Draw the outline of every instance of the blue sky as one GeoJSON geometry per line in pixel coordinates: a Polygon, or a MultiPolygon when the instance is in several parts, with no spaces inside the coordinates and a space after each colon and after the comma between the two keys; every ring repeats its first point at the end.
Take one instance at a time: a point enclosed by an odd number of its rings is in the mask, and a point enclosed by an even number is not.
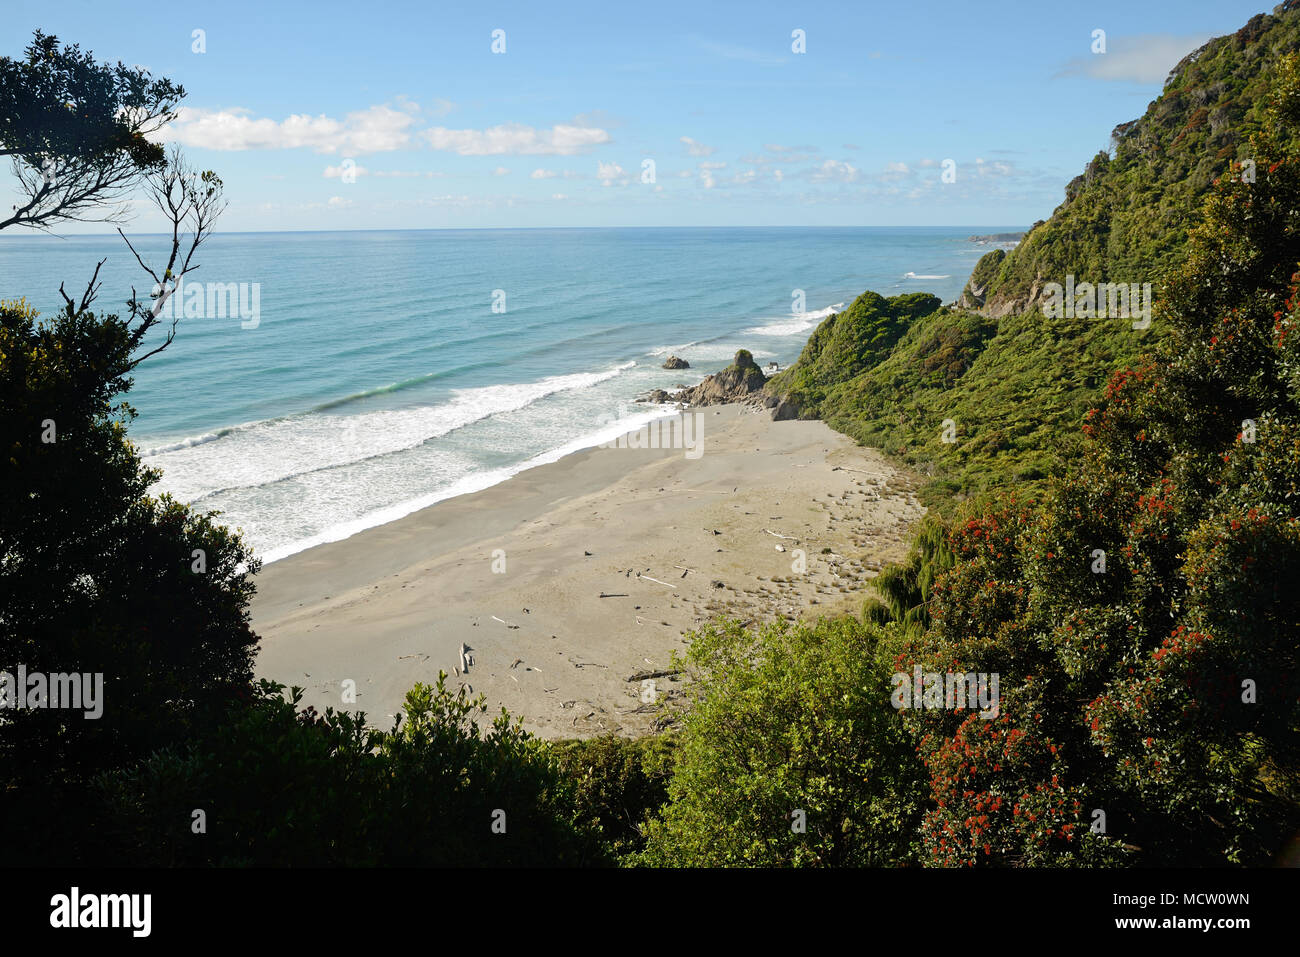
{"type": "MultiPolygon", "coordinates": [[[[230,203],[222,230],[637,225],[1025,225],[1051,214],[1067,182],[1107,142],[1113,126],[1142,114],[1174,62],[1209,37],[1232,32],[1271,5],[1241,0],[1114,0],[976,3],[960,0],[832,3],[492,3],[322,2],[123,3],[106,0],[6,0],[0,55],[17,56],[36,27],[94,51],[98,58],[143,65],[186,86],[185,114],[169,131],[195,164],[221,174],[230,203]],[[1092,53],[1094,30],[1105,30],[1106,53],[1092,53]],[[494,30],[504,31],[505,53],[492,52],[494,30]],[[953,161],[956,182],[942,182],[943,161],[953,161]],[[806,52],[793,52],[795,30],[803,31],[806,52]],[[647,160],[653,161],[654,182],[642,182],[647,160]],[[194,52],[199,29],[206,52],[194,52]]],[[[159,223],[141,206],[132,227],[143,232],[159,223]]],[[[8,200],[8,171],[0,173],[0,199],[8,200]]]]}

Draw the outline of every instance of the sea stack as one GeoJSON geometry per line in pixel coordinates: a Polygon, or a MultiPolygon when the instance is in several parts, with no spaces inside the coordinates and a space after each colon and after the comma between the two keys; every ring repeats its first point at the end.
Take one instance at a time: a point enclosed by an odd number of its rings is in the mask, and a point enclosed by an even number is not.
{"type": "Polygon", "coordinates": [[[684,402],[692,406],[702,406],[738,403],[750,403],[760,397],[766,378],[748,350],[742,349],[737,352],[732,365],[718,373],[708,376],[699,385],[685,389],[667,398],[672,401],[684,402]]]}

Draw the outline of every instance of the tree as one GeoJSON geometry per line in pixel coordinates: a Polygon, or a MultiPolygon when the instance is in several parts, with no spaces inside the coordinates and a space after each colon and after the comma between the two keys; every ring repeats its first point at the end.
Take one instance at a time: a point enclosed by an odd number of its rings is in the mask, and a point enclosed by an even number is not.
{"type": "Polygon", "coordinates": [[[932,807],[922,828],[929,858],[946,864],[1005,863],[1261,864],[1300,826],[1300,597],[1294,583],[1300,572],[1300,273],[1300,148],[1300,57],[1291,53],[1278,67],[1263,127],[1250,143],[1258,177],[1244,177],[1237,166],[1214,184],[1155,317],[1170,333],[1154,356],[1113,376],[1102,401],[1085,416],[1083,453],[1060,478],[1040,512],[1008,502],[976,512],[951,538],[956,564],[935,583],[931,630],[900,659],[900,665],[994,671],[1002,675],[1002,716],[982,724],[947,714],[915,732],[931,775],[932,807]]]}
{"type": "Polygon", "coordinates": [[[481,697],[471,699],[463,686],[452,692],[441,673],[435,686],[416,684],[390,731],[367,728],[364,714],[296,709],[302,692],[263,681],[247,699],[235,702],[217,726],[200,731],[185,745],[162,750],[131,766],[95,780],[86,813],[97,825],[95,859],[135,865],[318,866],[552,866],[608,863],[593,826],[580,820],[573,789],[543,744],[526,733],[503,712],[485,729],[474,721],[487,713],[481,697]],[[193,831],[195,808],[204,810],[202,836],[193,831]]]}
{"type": "Polygon", "coordinates": [[[141,176],[165,166],[163,147],[147,138],[177,116],[177,105],[186,92],[166,79],[154,79],[146,69],[97,63],[76,45],[59,46],[57,38],[37,31],[21,59],[0,58],[0,156],[11,156],[24,203],[0,221],[0,229],[16,225],[45,229],[67,220],[103,221],[119,217],[123,212],[120,202],[141,176]]]}
{"type": "Polygon", "coordinates": [[[131,388],[131,370],[174,340],[175,321],[160,342],[150,335],[180,278],[197,267],[194,257],[223,207],[220,178],[189,169],[176,149],[169,154],[142,138],[181,92],[166,81],[149,81],[137,71],[96,67],[73,46],[59,53],[53,39],[37,36],[25,65],[0,60],[0,132],[19,169],[53,157],[60,170],[73,170],[56,197],[48,183],[38,188],[26,210],[0,224],[48,227],[108,201],[114,190],[142,180],[172,226],[166,265],[152,267],[133,249],[136,259],[155,284],[146,298],[132,293],[125,318],[94,311],[101,261],[79,297],[60,289],[65,306],[44,320],[21,299],[0,303],[0,509],[0,670],[103,675],[104,716],[94,720],[64,709],[13,710],[0,717],[0,759],[9,771],[4,801],[28,821],[25,837],[58,844],[57,814],[92,775],[180,738],[219,709],[231,689],[249,685],[256,643],[247,611],[258,563],[237,533],[171,499],[147,494],[159,473],[143,465],[125,430],[136,413],[121,397],[131,388]],[[66,101],[80,107],[67,121],[57,105],[66,101]]]}
{"type": "Polygon", "coordinates": [[[0,724],[0,754],[11,787],[26,785],[34,796],[48,787],[70,784],[177,737],[230,687],[250,682],[256,638],[249,628],[247,606],[254,589],[249,576],[259,566],[237,534],[169,498],[147,494],[159,474],[143,465],[125,430],[135,411],[113,399],[129,389],[135,332],[115,315],[97,315],[71,301],[51,322],[39,322],[36,312],[20,301],[0,303],[0,446],[6,461],[0,472],[0,668],[47,673],[103,673],[104,716],[96,721],[66,710],[10,710],[0,724]]]}
{"type": "Polygon", "coordinates": [[[752,632],[733,620],[710,624],[694,635],[686,658],[692,672],[692,708],[685,716],[667,805],[647,827],[647,849],[633,860],[654,866],[889,866],[909,859],[923,800],[923,776],[910,742],[890,705],[889,671],[877,631],[850,618],[787,626],[780,622],[752,632]]]}

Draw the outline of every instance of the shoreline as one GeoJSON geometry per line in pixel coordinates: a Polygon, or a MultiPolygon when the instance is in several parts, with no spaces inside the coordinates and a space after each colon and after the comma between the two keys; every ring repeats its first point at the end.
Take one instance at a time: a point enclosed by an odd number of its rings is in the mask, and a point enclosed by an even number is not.
{"type": "Polygon", "coordinates": [[[702,449],[591,446],[519,472],[485,489],[447,498],[397,519],[281,558],[260,570],[251,610],[253,628],[262,637],[256,674],[305,689],[303,704],[366,712],[369,723],[388,728],[409,687],[447,671],[449,688],[463,683],[486,695],[489,714],[504,706],[541,737],[579,737],[610,731],[636,735],[650,730],[651,715],[637,712],[640,688],[627,676],[666,667],[671,650],[684,648],[684,634],[718,613],[761,621],[857,611],[864,582],[905,553],[908,530],[924,511],[912,493],[917,479],[819,421],[778,421],[742,405],[691,409],[703,434],[702,449]],[[474,657],[468,674],[456,675],[462,642],[474,657]],[[342,701],[343,681],[356,684],[356,703],[342,701]],[[803,549],[807,571],[793,572],[795,549],[803,549]]]}

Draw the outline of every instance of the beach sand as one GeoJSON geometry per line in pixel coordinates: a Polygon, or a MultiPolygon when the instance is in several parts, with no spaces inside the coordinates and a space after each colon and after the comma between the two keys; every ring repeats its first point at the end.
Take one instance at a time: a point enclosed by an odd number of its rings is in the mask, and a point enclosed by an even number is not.
{"type": "MultiPolygon", "coordinates": [[[[883,565],[904,557],[908,530],[924,511],[913,495],[918,479],[817,421],[772,421],[766,412],[729,406],[695,410],[703,444],[696,458],[681,448],[593,448],[526,471],[494,487],[445,501],[335,543],[322,544],[269,565],[258,574],[252,624],[261,637],[257,674],[306,689],[303,704],[366,711],[370,723],[387,729],[415,681],[434,682],[440,670],[486,697],[490,716],[505,706],[527,729],[545,738],[645,733],[654,719],[632,674],[667,668],[672,649],[685,649],[684,635],[717,613],[759,622],[859,611],[867,582],[883,565]],[[455,676],[462,642],[472,650],[469,673],[455,676]],[[341,694],[346,679],[356,682],[357,702],[344,705],[341,694]],[[798,549],[806,555],[806,571],[795,570],[798,549]]],[[[658,678],[660,695],[681,688],[674,678],[658,678]]]]}

